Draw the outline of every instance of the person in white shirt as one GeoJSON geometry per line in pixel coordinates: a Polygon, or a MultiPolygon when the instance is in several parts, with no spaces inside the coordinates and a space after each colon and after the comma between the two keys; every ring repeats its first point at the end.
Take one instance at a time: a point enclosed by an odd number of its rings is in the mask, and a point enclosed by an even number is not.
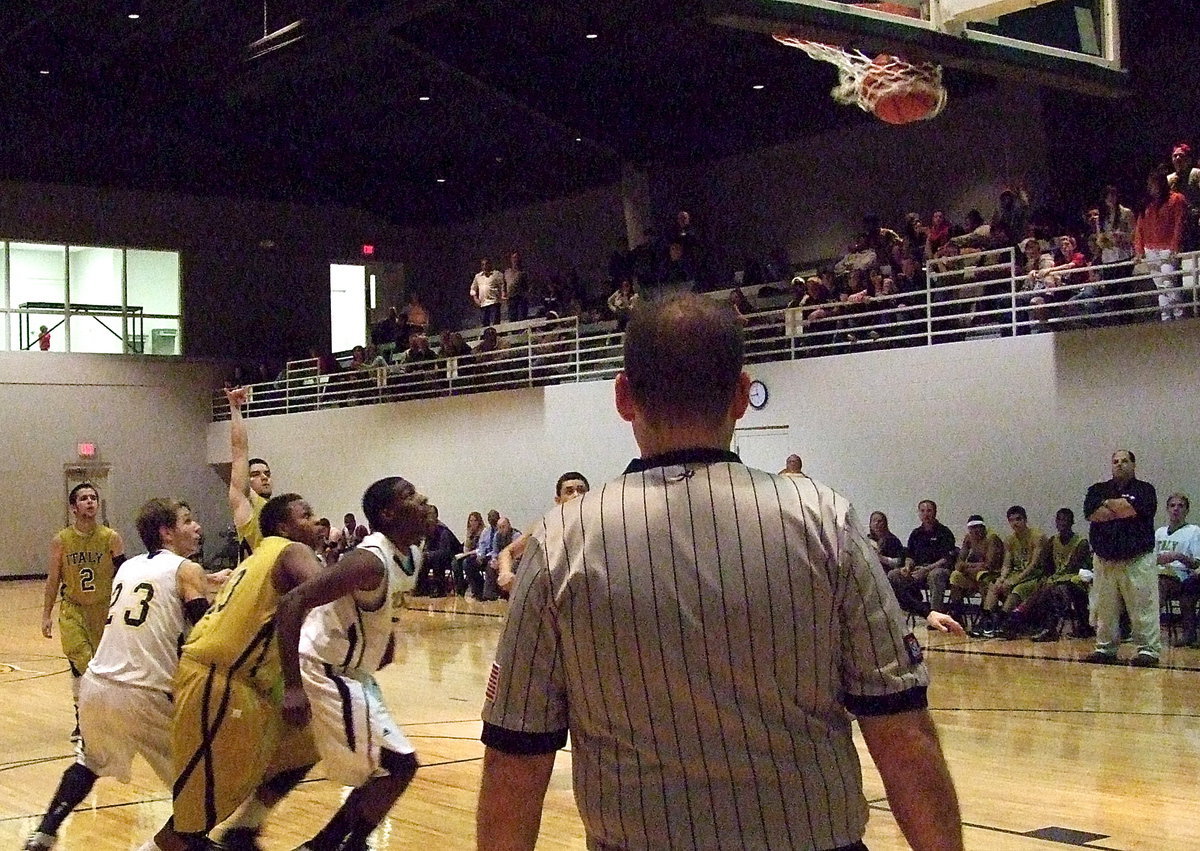
{"type": "Polygon", "coordinates": [[[422,556],[419,544],[433,529],[437,518],[427,501],[407,480],[393,476],[375,481],[363,495],[363,508],[373,532],[336,564],[289,592],[279,602],[276,623],[284,689],[282,711],[291,724],[307,723],[329,779],[354,788],[326,826],[299,848],[309,851],[367,851],[367,839],[410,783],[419,765],[414,749],[388,712],[373,674],[393,660],[394,628],[407,595],[413,591],[422,556]]]}
{"type": "Polygon", "coordinates": [[[504,294],[504,274],[498,270],[493,269],[490,259],[484,256],[480,263],[480,271],[473,277],[469,292],[474,305],[481,310],[482,326],[487,327],[501,322],[501,304],[504,294]]]}
{"type": "Polygon", "coordinates": [[[1159,570],[1160,600],[1180,599],[1182,635],[1174,646],[1200,646],[1197,636],[1197,604],[1200,600],[1200,576],[1195,572],[1200,562],[1200,526],[1185,522],[1190,509],[1190,500],[1185,494],[1177,492],[1169,496],[1166,503],[1168,524],[1157,529],[1155,535],[1155,545],[1159,570]]]}
{"type": "Polygon", "coordinates": [[[140,753],[168,789],[173,781],[171,735],[173,682],[183,637],[209,608],[208,592],[231,572],[207,576],[202,567],[186,557],[198,550],[201,528],[185,502],[154,498],[141,507],[134,521],[148,552],[124,562],[114,577],[109,619],[95,654],[82,677],[78,705],[81,742],[76,762],[65,770],[46,815],[24,846],[25,851],[44,851],[54,846],[60,825],[89,793],[100,776],[114,777],[129,784],[133,756],[140,753]]]}

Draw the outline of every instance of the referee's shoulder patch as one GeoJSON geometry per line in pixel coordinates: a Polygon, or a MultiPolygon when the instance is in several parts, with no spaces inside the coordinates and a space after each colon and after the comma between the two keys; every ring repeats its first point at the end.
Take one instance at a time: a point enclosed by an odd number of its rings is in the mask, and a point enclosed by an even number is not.
{"type": "Polygon", "coordinates": [[[493,661],[486,686],[485,695],[486,700],[494,701],[496,697],[499,681],[501,669],[498,663],[493,661]]]}
{"type": "Polygon", "coordinates": [[[915,665],[920,664],[923,660],[923,652],[920,643],[913,633],[910,632],[904,636],[903,640],[908,657],[911,663],[915,665]]]}

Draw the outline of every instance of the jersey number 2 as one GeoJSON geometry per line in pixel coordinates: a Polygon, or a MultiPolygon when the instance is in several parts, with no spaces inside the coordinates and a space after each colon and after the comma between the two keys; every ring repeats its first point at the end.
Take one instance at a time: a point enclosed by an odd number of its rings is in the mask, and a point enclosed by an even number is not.
{"type": "MultiPolygon", "coordinates": [[[[149,583],[142,582],[132,588],[134,593],[140,596],[138,611],[135,616],[133,608],[126,608],[122,619],[125,624],[134,627],[138,627],[146,621],[149,613],[150,603],[154,596],[154,587],[149,583]]],[[[110,611],[106,623],[112,623],[113,612],[111,607],[115,605],[122,591],[122,583],[117,583],[114,588],[114,592],[110,605],[110,611]]]]}

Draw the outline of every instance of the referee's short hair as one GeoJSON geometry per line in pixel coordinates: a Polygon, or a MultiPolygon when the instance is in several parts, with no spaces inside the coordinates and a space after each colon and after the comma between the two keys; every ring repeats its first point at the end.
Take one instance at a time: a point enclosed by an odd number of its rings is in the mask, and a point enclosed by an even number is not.
{"type": "Polygon", "coordinates": [[[732,403],[743,365],[744,351],[742,328],[737,316],[727,305],[692,293],[663,299],[639,302],[631,312],[624,343],[624,369],[634,401],[652,422],[683,420],[709,422],[723,418],[732,403]]]}

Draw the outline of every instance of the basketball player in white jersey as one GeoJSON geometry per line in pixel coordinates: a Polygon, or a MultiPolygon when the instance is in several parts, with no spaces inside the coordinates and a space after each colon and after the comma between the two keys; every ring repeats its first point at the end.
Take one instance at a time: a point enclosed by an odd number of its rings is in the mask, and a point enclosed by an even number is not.
{"type": "Polygon", "coordinates": [[[301,848],[316,851],[365,851],[368,837],[408,786],[419,765],[414,750],[385,707],[373,673],[390,662],[394,646],[393,629],[406,595],[414,589],[420,552],[416,546],[437,523],[425,497],[403,478],[390,477],[374,482],[363,495],[363,507],[372,531],[358,546],[341,557],[337,563],[283,596],[277,610],[278,644],[285,688],[283,715],[292,724],[308,723],[330,781],[355,787],[328,824],[301,848]]]}
{"type": "Polygon", "coordinates": [[[25,844],[26,851],[43,851],[54,846],[60,825],[91,790],[99,776],[110,776],[129,784],[133,756],[140,753],[167,788],[173,780],[170,734],[173,711],[172,690],[182,637],[209,607],[206,592],[211,584],[202,567],[186,557],[198,550],[201,528],[185,502],[155,498],[141,507],[135,524],[148,552],[123,562],[113,581],[112,600],[103,636],[80,682],[79,721],[83,741],[78,758],[64,773],[47,814],[25,844]]]}

